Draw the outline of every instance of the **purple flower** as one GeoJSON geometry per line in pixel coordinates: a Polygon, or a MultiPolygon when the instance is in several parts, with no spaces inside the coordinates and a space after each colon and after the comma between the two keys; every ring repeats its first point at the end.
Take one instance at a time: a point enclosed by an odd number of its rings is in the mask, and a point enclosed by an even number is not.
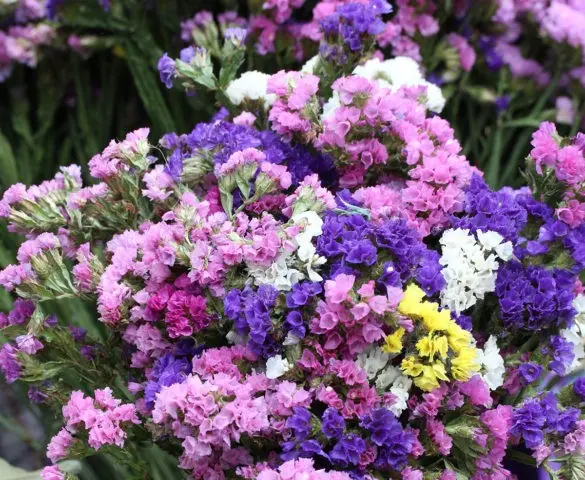
{"type": "Polygon", "coordinates": [[[36,308],[32,301],[19,298],[17,298],[14,303],[13,309],[9,313],[7,318],[9,325],[21,325],[26,323],[30,319],[34,312],[36,308]]]}
{"type": "Polygon", "coordinates": [[[8,343],[5,343],[0,349],[0,368],[3,372],[5,376],[7,383],[12,383],[20,377],[21,373],[21,369],[18,361],[16,356],[18,352],[18,350],[8,343]]]}
{"type": "MultiPolygon", "coordinates": [[[[498,298],[501,318],[507,328],[537,331],[553,326],[558,326],[571,323],[575,313],[572,306],[574,278],[570,273],[562,270],[549,270],[541,266],[530,266],[524,267],[519,261],[511,261],[502,265],[498,270],[496,281],[496,294],[498,298]]],[[[557,360],[565,359],[565,353],[559,340],[553,350],[560,349],[557,360]]],[[[556,368],[561,364],[555,363],[556,368]]]]}
{"type": "Polygon", "coordinates": [[[28,393],[28,397],[33,403],[40,404],[45,403],[45,402],[48,397],[48,395],[41,391],[38,387],[33,386],[29,388],[28,393]]]}
{"type": "Polygon", "coordinates": [[[574,393],[578,396],[581,401],[585,402],[585,377],[581,377],[575,381],[573,385],[573,389],[574,393]]]}
{"type": "Polygon", "coordinates": [[[543,429],[546,423],[546,418],[542,407],[538,400],[529,400],[521,407],[516,410],[513,415],[513,423],[510,431],[513,436],[522,437],[527,447],[533,449],[542,444],[544,437],[543,429]]]}
{"type": "Polygon", "coordinates": [[[152,409],[157,393],[165,386],[169,386],[178,383],[182,383],[186,377],[191,371],[191,362],[185,358],[176,358],[171,354],[167,354],[156,360],[149,380],[145,388],[145,400],[148,407],[152,409]]]}
{"type": "Polygon", "coordinates": [[[561,336],[555,335],[550,338],[550,345],[542,348],[542,353],[550,355],[552,358],[548,367],[560,375],[564,375],[567,367],[570,366],[574,358],[573,344],[561,336]]]}
{"type": "Polygon", "coordinates": [[[339,438],[343,434],[345,427],[345,422],[343,417],[334,407],[330,407],[325,410],[322,419],[322,430],[326,437],[330,439],[333,438],[339,438]]]}
{"type": "Polygon", "coordinates": [[[499,113],[503,112],[508,109],[508,108],[510,104],[510,96],[508,95],[502,95],[504,96],[500,96],[495,99],[495,104],[497,112],[499,113]]]}
{"type": "Polygon", "coordinates": [[[176,74],[175,62],[165,53],[161,57],[158,62],[158,67],[160,78],[164,85],[168,88],[172,88],[173,84],[173,79],[176,74]]]}
{"type": "Polygon", "coordinates": [[[360,458],[366,449],[366,444],[364,440],[357,435],[352,433],[353,434],[344,435],[335,445],[329,454],[332,464],[338,467],[346,468],[351,466],[355,466],[359,465],[360,458]]]}
{"type": "Polygon", "coordinates": [[[295,335],[300,338],[304,338],[306,334],[306,327],[301,313],[296,310],[291,310],[287,315],[285,320],[285,324],[289,331],[295,335]]]}
{"type": "MultiPolygon", "coordinates": [[[[191,63],[191,62],[195,56],[195,51],[194,47],[190,46],[190,47],[185,48],[180,51],[180,60],[186,63],[191,63]]],[[[168,85],[167,86],[167,88],[171,88],[168,85]]],[[[159,64],[160,66],[160,61],[159,64]]]]}
{"type": "Polygon", "coordinates": [[[300,407],[293,407],[293,414],[288,418],[286,422],[286,426],[292,430],[297,441],[304,440],[310,435],[311,431],[311,416],[310,412],[306,408],[300,407]]]}
{"type": "Polygon", "coordinates": [[[522,364],[519,368],[519,372],[521,377],[525,384],[529,384],[537,380],[540,376],[543,370],[542,366],[530,362],[522,364]]]}
{"type": "Polygon", "coordinates": [[[496,192],[492,191],[479,175],[474,175],[466,191],[465,198],[465,214],[460,218],[453,218],[453,228],[469,229],[473,232],[479,230],[486,231],[490,230],[501,234],[505,240],[515,241],[526,224],[528,216],[526,208],[520,203],[520,199],[516,197],[510,192],[504,189],[496,192]]]}
{"type": "Polygon", "coordinates": [[[414,439],[413,434],[404,430],[401,425],[392,412],[384,408],[380,408],[372,411],[369,415],[362,418],[360,425],[370,432],[371,441],[379,447],[378,452],[378,456],[375,463],[376,467],[383,469],[391,468],[396,470],[402,467],[405,463],[414,443],[414,439]]]}
{"type": "Polygon", "coordinates": [[[82,342],[84,339],[86,335],[86,331],[83,327],[76,326],[71,325],[68,327],[72,335],[73,339],[77,342],[82,342]]]}
{"type": "Polygon", "coordinates": [[[270,313],[278,295],[278,291],[270,285],[261,285],[256,292],[248,286],[242,290],[231,290],[226,297],[224,303],[224,312],[229,319],[233,321],[236,329],[240,334],[249,336],[248,346],[257,354],[267,358],[276,353],[276,343],[272,335],[272,324],[270,313]]]}
{"type": "MultiPolygon", "coordinates": [[[[377,35],[385,31],[385,23],[382,21],[381,16],[391,12],[392,8],[389,3],[384,0],[372,0],[368,4],[354,3],[347,3],[339,6],[334,13],[320,20],[320,26],[322,30],[327,37],[340,37],[344,43],[351,51],[355,52],[362,49],[364,37],[377,35]]],[[[325,58],[331,58],[333,51],[329,51],[325,58]]]]}

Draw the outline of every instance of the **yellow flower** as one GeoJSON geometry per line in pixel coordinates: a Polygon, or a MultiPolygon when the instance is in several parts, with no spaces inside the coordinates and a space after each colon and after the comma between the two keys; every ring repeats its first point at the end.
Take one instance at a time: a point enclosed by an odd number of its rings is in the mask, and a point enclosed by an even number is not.
{"type": "Polygon", "coordinates": [[[459,353],[463,349],[469,347],[472,343],[472,338],[471,333],[461,328],[458,324],[453,321],[452,320],[447,330],[449,337],[449,345],[455,353],[459,353]]]}
{"type": "Polygon", "coordinates": [[[403,347],[402,339],[405,332],[404,328],[399,328],[392,334],[385,337],[385,343],[382,347],[382,351],[392,354],[395,353],[400,353],[403,347]]]}
{"type": "Polygon", "coordinates": [[[474,347],[468,346],[460,350],[458,355],[451,362],[451,374],[454,379],[460,381],[465,381],[469,380],[474,372],[478,372],[480,370],[480,366],[477,361],[477,352],[474,347]]]}
{"type": "Polygon", "coordinates": [[[408,356],[403,359],[401,364],[401,368],[404,373],[412,377],[417,377],[423,370],[423,365],[413,356],[408,356]]]}
{"type": "Polygon", "coordinates": [[[433,341],[430,335],[420,339],[416,344],[416,347],[418,351],[420,356],[427,357],[431,358],[434,354],[433,349],[433,341]]]}
{"type": "Polygon", "coordinates": [[[434,338],[434,348],[435,352],[439,354],[441,358],[446,359],[448,350],[448,341],[447,337],[443,336],[439,336],[434,338]]]}
{"type": "Polygon", "coordinates": [[[431,334],[427,335],[429,336],[424,337],[417,342],[416,346],[418,350],[420,356],[427,357],[432,361],[435,355],[438,354],[444,359],[446,358],[448,350],[448,342],[446,336],[441,336],[435,337],[431,334]]]}
{"type": "Polygon", "coordinates": [[[439,380],[448,380],[444,366],[441,362],[437,362],[432,365],[427,365],[423,366],[422,375],[415,378],[414,382],[416,386],[420,388],[424,391],[429,391],[433,390],[439,386],[439,380]]]}
{"type": "Polygon", "coordinates": [[[406,315],[419,315],[420,306],[425,294],[418,286],[414,284],[410,284],[406,289],[403,297],[401,301],[398,306],[398,310],[401,314],[406,315]]]}

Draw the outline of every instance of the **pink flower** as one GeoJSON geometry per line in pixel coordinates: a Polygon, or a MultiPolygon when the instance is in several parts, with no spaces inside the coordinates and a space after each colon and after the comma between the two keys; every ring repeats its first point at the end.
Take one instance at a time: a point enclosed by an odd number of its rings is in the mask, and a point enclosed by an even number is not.
{"type": "Polygon", "coordinates": [[[47,457],[54,463],[61,460],[66,457],[69,448],[73,442],[73,438],[69,431],[66,428],[62,428],[56,435],[52,437],[47,447],[47,457]]]}
{"type": "Polygon", "coordinates": [[[65,475],[60,471],[58,466],[47,466],[42,469],[40,473],[42,480],[65,480],[65,475]]]}
{"type": "Polygon", "coordinates": [[[459,54],[461,66],[462,66],[463,70],[467,72],[471,70],[476,60],[476,56],[475,52],[471,46],[465,38],[460,35],[452,33],[447,36],[448,41],[452,47],[456,49],[458,54],[459,54]]]}
{"type": "Polygon", "coordinates": [[[356,278],[352,275],[340,274],[335,277],[335,280],[327,280],[325,283],[325,296],[328,302],[335,304],[338,304],[350,299],[349,294],[353,287],[356,278]]]}
{"type": "Polygon", "coordinates": [[[15,339],[17,347],[23,352],[29,355],[34,355],[40,350],[44,348],[43,344],[32,334],[28,334],[22,335],[16,337],[15,339]]]}

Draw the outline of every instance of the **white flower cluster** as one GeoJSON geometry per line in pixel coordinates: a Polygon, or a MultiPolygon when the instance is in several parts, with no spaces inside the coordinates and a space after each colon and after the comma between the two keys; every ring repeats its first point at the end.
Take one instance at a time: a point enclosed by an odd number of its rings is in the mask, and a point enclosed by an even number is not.
{"type": "Polygon", "coordinates": [[[569,374],[574,372],[584,367],[585,353],[585,295],[580,294],[577,295],[572,304],[576,311],[575,322],[571,328],[561,330],[560,335],[566,340],[573,344],[573,352],[574,356],[572,364],[568,368],[566,373],[569,374]]]}
{"type": "MultiPolygon", "coordinates": [[[[425,105],[429,110],[440,113],[445,105],[445,99],[440,88],[424,79],[419,66],[414,60],[408,57],[396,57],[392,59],[381,61],[376,58],[370,60],[354,69],[353,74],[371,80],[375,80],[383,87],[395,91],[404,86],[425,86],[427,90],[425,105]]],[[[338,93],[334,92],[331,98],[324,104],[322,116],[323,120],[332,115],[335,110],[341,106],[338,93]]],[[[318,58],[313,57],[303,68],[310,73],[317,63],[318,58]]]]}
{"type": "Polygon", "coordinates": [[[280,291],[290,291],[293,285],[307,278],[312,281],[322,281],[322,277],[313,269],[326,263],[326,258],[317,255],[315,246],[313,244],[313,238],[321,235],[323,222],[320,216],[315,211],[309,211],[294,215],[292,219],[295,225],[303,226],[302,232],[294,237],[297,248],[295,252],[284,251],[270,266],[251,264],[247,263],[249,275],[254,279],[256,285],[270,284],[280,291]]]}
{"type": "Polygon", "coordinates": [[[442,305],[454,311],[459,314],[472,306],[479,300],[483,299],[486,293],[494,291],[495,287],[496,272],[499,266],[498,259],[506,261],[513,257],[513,248],[511,242],[503,242],[503,237],[496,232],[490,231],[485,232],[477,231],[477,238],[466,229],[449,229],[444,232],[440,240],[442,251],[440,262],[443,267],[442,274],[446,281],[446,285],[441,294],[442,305]]]}
{"type": "Polygon", "coordinates": [[[372,80],[376,80],[384,87],[394,91],[404,86],[425,86],[427,89],[427,98],[425,103],[428,109],[437,113],[441,112],[445,104],[445,99],[440,88],[424,79],[419,66],[417,62],[411,58],[403,56],[381,61],[377,58],[373,58],[369,60],[363,65],[356,67],[353,72],[356,75],[372,80]]]}
{"type": "Polygon", "coordinates": [[[240,77],[230,82],[225,92],[231,102],[235,105],[240,105],[245,99],[262,102],[265,108],[271,106],[275,101],[277,97],[273,94],[267,94],[267,82],[270,75],[257,71],[248,71],[243,73],[240,77]]]}
{"type": "Polygon", "coordinates": [[[499,351],[497,344],[496,337],[492,335],[485,344],[483,350],[477,348],[478,360],[482,367],[482,377],[491,390],[495,390],[504,384],[504,377],[506,370],[504,360],[499,351]]]}
{"type": "Polygon", "coordinates": [[[395,402],[388,408],[398,417],[407,407],[407,401],[409,397],[409,392],[413,382],[411,379],[401,374],[400,370],[392,365],[387,365],[389,361],[393,356],[382,351],[378,346],[360,354],[356,362],[358,366],[364,370],[370,380],[375,379],[375,386],[379,392],[390,392],[395,398],[395,402]]]}

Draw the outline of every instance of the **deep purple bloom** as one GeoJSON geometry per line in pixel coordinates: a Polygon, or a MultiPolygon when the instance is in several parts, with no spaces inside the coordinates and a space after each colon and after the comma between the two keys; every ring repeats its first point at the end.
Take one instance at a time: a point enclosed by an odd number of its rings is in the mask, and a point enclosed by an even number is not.
{"type": "Polygon", "coordinates": [[[562,336],[555,335],[550,338],[550,345],[542,348],[543,354],[548,354],[552,359],[549,364],[549,368],[550,368],[560,375],[564,375],[567,367],[570,366],[574,358],[573,344],[562,336]]]}
{"type": "Polygon", "coordinates": [[[497,97],[495,100],[495,104],[497,112],[499,113],[503,112],[509,108],[510,102],[510,96],[508,95],[504,95],[497,97]]]}
{"type": "Polygon", "coordinates": [[[542,406],[538,400],[529,400],[515,411],[513,415],[513,423],[510,431],[513,436],[522,437],[527,447],[533,449],[542,444],[544,437],[544,427],[546,423],[546,418],[542,406]]]}
{"type": "Polygon", "coordinates": [[[359,463],[361,455],[366,451],[366,444],[364,440],[357,435],[352,433],[353,434],[344,435],[335,445],[329,454],[332,464],[338,467],[346,468],[352,466],[357,466],[359,463]]]}
{"type": "Polygon", "coordinates": [[[292,430],[297,441],[304,440],[310,435],[311,431],[311,413],[306,408],[300,407],[293,407],[293,414],[288,418],[286,422],[286,426],[292,430]]]}
{"type": "Polygon", "coordinates": [[[175,62],[165,53],[161,57],[158,62],[158,67],[160,78],[164,85],[168,88],[172,88],[173,84],[173,79],[176,74],[175,62]]]}
{"type": "Polygon", "coordinates": [[[531,362],[523,363],[519,368],[519,372],[522,379],[524,383],[529,384],[537,380],[541,375],[543,370],[542,366],[531,362]]]}
{"type": "Polygon", "coordinates": [[[270,313],[278,295],[278,291],[270,285],[261,285],[256,292],[248,286],[241,291],[235,289],[229,292],[224,301],[224,312],[233,322],[238,333],[249,336],[248,346],[257,354],[267,358],[276,353],[276,343],[272,335],[272,325],[270,313]]]}
{"type": "Polygon", "coordinates": [[[71,333],[74,340],[74,341],[78,342],[82,342],[84,339],[87,333],[85,329],[81,327],[77,326],[69,325],[69,329],[71,333]]]}
{"type": "Polygon", "coordinates": [[[180,60],[186,63],[191,63],[191,62],[195,56],[195,51],[194,47],[190,46],[185,48],[180,51],[180,57],[179,55],[180,60]]]}
{"type": "Polygon", "coordinates": [[[167,354],[156,360],[148,382],[145,388],[145,400],[148,407],[152,409],[157,393],[165,386],[169,386],[178,383],[182,383],[186,377],[191,371],[191,362],[185,358],[176,358],[171,354],[167,354]]]}
{"type": "Polygon", "coordinates": [[[285,320],[285,324],[289,331],[295,335],[300,338],[304,338],[306,334],[306,327],[301,313],[297,310],[293,310],[288,312],[285,320]]]}
{"type": "Polygon", "coordinates": [[[573,385],[573,389],[574,393],[578,396],[581,401],[585,402],[585,377],[581,377],[575,381],[573,385]]]}
{"type": "Polygon", "coordinates": [[[328,407],[325,411],[322,418],[322,430],[326,437],[330,439],[333,438],[339,438],[343,434],[345,427],[345,422],[343,417],[338,411],[338,410],[332,407],[328,407]]]}
{"type": "MultiPolygon", "coordinates": [[[[575,313],[572,306],[574,278],[570,273],[562,270],[550,270],[540,266],[530,266],[524,267],[519,261],[511,261],[502,265],[498,270],[496,281],[496,294],[498,298],[500,309],[500,315],[507,328],[537,331],[553,326],[558,326],[571,323],[575,313]]],[[[557,360],[565,359],[565,351],[559,351],[557,360]]],[[[555,350],[563,346],[557,340],[555,350]]]]}

